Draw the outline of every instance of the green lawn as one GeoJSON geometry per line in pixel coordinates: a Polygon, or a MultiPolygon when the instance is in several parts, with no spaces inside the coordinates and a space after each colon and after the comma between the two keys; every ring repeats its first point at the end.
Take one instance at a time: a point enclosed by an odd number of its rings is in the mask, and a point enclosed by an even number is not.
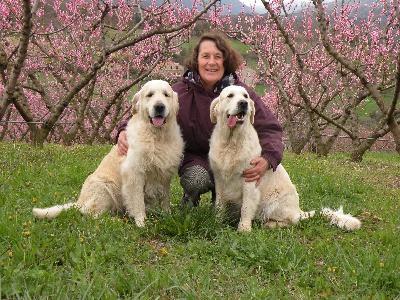
{"type": "Polygon", "coordinates": [[[298,189],[303,209],[309,210],[327,206],[336,208],[343,203],[345,211],[357,216],[364,222],[361,230],[348,233],[332,226],[318,215],[290,228],[267,230],[255,222],[253,233],[237,234],[234,226],[224,223],[221,217],[215,214],[209,203],[210,197],[206,195],[198,208],[186,211],[179,210],[181,194],[179,179],[175,178],[171,189],[172,215],[155,212],[148,217],[146,229],[139,229],[134,224],[107,214],[97,219],[82,215],[74,210],[64,212],[54,221],[36,220],[30,212],[34,206],[42,207],[75,200],[86,177],[94,170],[111,146],[77,146],[66,148],[59,145],[45,145],[43,149],[33,148],[24,144],[0,143],[0,199],[1,207],[0,238],[0,299],[400,299],[400,160],[397,154],[367,153],[362,163],[356,164],[348,161],[348,154],[333,154],[326,158],[319,158],[311,154],[295,155],[286,151],[283,163],[298,189]]]}

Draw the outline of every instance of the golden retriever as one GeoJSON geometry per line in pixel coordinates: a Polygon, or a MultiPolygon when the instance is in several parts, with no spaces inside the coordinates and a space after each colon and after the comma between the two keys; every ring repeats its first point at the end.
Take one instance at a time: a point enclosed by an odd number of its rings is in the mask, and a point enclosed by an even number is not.
{"type": "Polygon", "coordinates": [[[59,215],[61,211],[75,206],[83,213],[89,213],[96,216],[108,211],[117,214],[124,214],[135,219],[136,226],[145,226],[146,208],[159,204],[169,212],[170,204],[169,196],[171,179],[176,172],[181,162],[184,147],[184,143],[179,126],[176,120],[179,106],[177,94],[173,91],[167,82],[159,80],[153,80],[146,83],[138,93],[133,97],[132,104],[133,117],[128,122],[126,131],[129,148],[126,156],[120,156],[116,144],[104,158],[94,173],[89,176],[83,184],[80,196],[76,203],[69,203],[42,209],[34,208],[32,213],[39,218],[46,218],[51,219],[59,215]]]}
{"type": "MultiPolygon", "coordinates": [[[[254,182],[246,182],[242,176],[243,171],[251,167],[250,161],[261,155],[261,148],[257,133],[253,126],[255,111],[255,107],[246,90],[239,86],[229,86],[222,91],[219,97],[215,98],[210,107],[210,117],[212,122],[216,124],[210,140],[209,160],[215,178],[216,198],[216,206],[223,208],[232,207],[241,212],[237,232],[251,231],[252,221],[256,217],[262,220],[266,227],[287,226],[314,215],[314,211],[304,212],[300,209],[298,194],[287,173],[283,166],[279,165],[275,171],[267,170],[257,188],[254,182]]],[[[335,212],[325,208],[322,213],[336,225],[347,230],[355,229],[360,227],[360,221],[349,215],[344,215],[341,209],[335,212]]]]}

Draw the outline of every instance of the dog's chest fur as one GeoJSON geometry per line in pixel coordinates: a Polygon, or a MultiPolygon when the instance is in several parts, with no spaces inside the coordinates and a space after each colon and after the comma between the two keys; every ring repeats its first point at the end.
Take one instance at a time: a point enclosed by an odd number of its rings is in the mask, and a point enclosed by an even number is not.
{"type": "Polygon", "coordinates": [[[239,180],[244,180],[241,176],[244,170],[251,168],[250,161],[255,158],[260,156],[261,152],[261,147],[258,140],[258,136],[251,124],[244,123],[241,128],[236,128],[232,130],[224,128],[215,128],[210,141],[210,151],[209,156],[211,167],[216,176],[220,176],[219,180],[223,180],[225,185],[235,182],[239,180]],[[246,125],[248,128],[244,128],[246,125]]]}
{"type": "Polygon", "coordinates": [[[164,183],[166,178],[170,178],[177,170],[181,162],[184,144],[181,135],[178,123],[166,124],[164,128],[151,128],[152,125],[139,121],[136,122],[128,125],[127,131],[129,147],[128,153],[131,157],[131,167],[135,168],[135,172],[141,172],[145,177],[149,177],[153,179],[155,186],[160,183],[164,183]]]}

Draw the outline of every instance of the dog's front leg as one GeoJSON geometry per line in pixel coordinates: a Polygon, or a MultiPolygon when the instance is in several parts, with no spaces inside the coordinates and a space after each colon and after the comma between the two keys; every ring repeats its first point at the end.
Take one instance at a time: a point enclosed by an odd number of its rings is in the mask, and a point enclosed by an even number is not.
{"type": "Polygon", "coordinates": [[[214,174],[215,194],[215,200],[214,205],[215,209],[220,210],[224,209],[223,208],[223,206],[222,191],[223,181],[221,176],[220,173],[215,170],[214,174]]]}
{"type": "Polygon", "coordinates": [[[170,213],[171,212],[170,205],[170,196],[169,198],[170,192],[170,188],[171,180],[166,181],[164,184],[165,189],[164,194],[161,201],[161,205],[162,209],[170,213]]]}
{"type": "Polygon", "coordinates": [[[122,188],[123,204],[126,210],[129,217],[133,217],[137,226],[140,227],[144,227],[146,215],[145,211],[144,188],[144,174],[139,174],[143,176],[138,176],[132,172],[122,172],[122,188]]]}
{"type": "Polygon", "coordinates": [[[260,195],[259,191],[255,186],[255,182],[245,182],[243,189],[243,200],[241,208],[241,215],[237,231],[240,232],[250,232],[252,229],[252,221],[256,214],[259,205],[260,199],[260,195]]]}

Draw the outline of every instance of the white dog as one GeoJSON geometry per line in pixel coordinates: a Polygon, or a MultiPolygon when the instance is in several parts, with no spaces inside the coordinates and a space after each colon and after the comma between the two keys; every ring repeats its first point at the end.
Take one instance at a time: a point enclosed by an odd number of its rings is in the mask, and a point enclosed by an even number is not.
{"type": "MultiPolygon", "coordinates": [[[[283,166],[279,165],[275,171],[269,170],[265,173],[259,186],[255,188],[255,182],[245,182],[242,176],[243,171],[251,167],[250,161],[261,155],[261,148],[257,133],[253,126],[255,111],[254,103],[250,98],[247,92],[243,87],[235,86],[229,86],[222,91],[219,97],[213,100],[210,109],[211,122],[216,123],[210,142],[209,160],[215,178],[216,198],[216,206],[223,207],[232,206],[240,210],[240,220],[238,226],[238,232],[251,231],[252,220],[257,217],[261,219],[269,227],[295,225],[299,220],[313,216],[315,211],[304,212],[300,209],[298,194],[287,173],[283,166]]],[[[331,220],[336,225],[347,230],[360,228],[360,221],[349,215],[344,215],[341,210],[334,212],[328,209],[324,209],[323,214],[331,220]]]]}
{"type": "Polygon", "coordinates": [[[117,145],[108,153],[93,174],[88,177],[83,185],[80,196],[76,203],[69,203],[44,209],[34,208],[33,213],[39,218],[53,218],[59,215],[61,211],[75,206],[83,213],[89,213],[96,216],[108,211],[133,217],[138,226],[145,226],[146,208],[160,203],[164,209],[169,210],[170,204],[169,195],[171,179],[177,171],[182,159],[184,144],[176,117],[179,108],[177,95],[166,81],[154,80],[146,83],[143,87],[133,98],[132,103],[133,117],[129,120],[126,131],[129,148],[126,156],[119,156],[117,145]]]}

